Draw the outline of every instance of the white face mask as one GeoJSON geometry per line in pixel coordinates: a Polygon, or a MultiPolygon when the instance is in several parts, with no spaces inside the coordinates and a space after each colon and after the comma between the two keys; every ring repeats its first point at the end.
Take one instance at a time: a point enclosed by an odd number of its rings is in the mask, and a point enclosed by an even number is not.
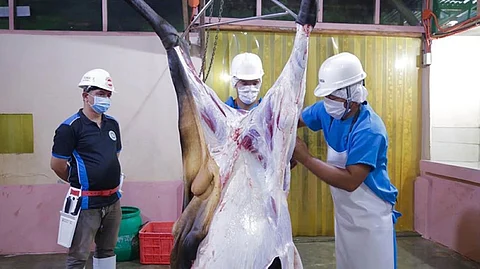
{"type": "Polygon", "coordinates": [[[335,119],[341,119],[344,114],[346,110],[346,109],[344,106],[344,102],[338,101],[333,100],[328,98],[324,98],[324,105],[327,113],[335,119]]]}
{"type": "Polygon", "coordinates": [[[243,103],[247,105],[249,105],[251,104],[256,100],[260,90],[259,91],[260,85],[254,86],[256,85],[248,85],[246,86],[242,86],[238,87],[238,96],[243,103]]]}

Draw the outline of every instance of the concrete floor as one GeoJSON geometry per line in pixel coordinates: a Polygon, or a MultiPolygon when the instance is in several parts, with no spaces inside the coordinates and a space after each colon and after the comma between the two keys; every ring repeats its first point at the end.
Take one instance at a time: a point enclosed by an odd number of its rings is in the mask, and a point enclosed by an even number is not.
{"type": "MultiPolygon", "coordinates": [[[[408,235],[404,236],[398,235],[398,269],[461,269],[480,268],[480,264],[467,259],[456,253],[442,246],[416,236],[408,235]]],[[[296,238],[295,243],[300,253],[305,269],[335,269],[334,244],[332,238],[322,237],[316,237],[314,238],[296,238]]],[[[53,254],[51,255],[30,255],[8,256],[0,256],[0,268],[11,269],[59,269],[64,268],[65,254],[53,254]]],[[[131,262],[122,262],[117,264],[118,269],[136,268],[147,269],[166,269],[170,266],[150,265],[142,265],[137,261],[131,262]]],[[[92,268],[91,258],[86,268],[92,268]]]]}

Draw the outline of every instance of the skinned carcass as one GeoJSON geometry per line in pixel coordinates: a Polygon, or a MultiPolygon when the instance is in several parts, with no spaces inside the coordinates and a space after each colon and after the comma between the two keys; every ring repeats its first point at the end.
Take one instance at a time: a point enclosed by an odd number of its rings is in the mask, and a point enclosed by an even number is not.
{"type": "Polygon", "coordinates": [[[297,20],[297,28],[293,51],[282,73],[257,108],[251,111],[236,110],[227,106],[199,77],[193,65],[185,42],[173,27],[151,9],[143,0],[125,0],[148,21],[162,41],[167,53],[171,75],[177,96],[179,115],[179,128],[183,162],[185,187],[183,213],[173,228],[174,244],[171,256],[171,268],[268,268],[276,257],[284,268],[302,268],[302,263],[292,239],[291,223],[287,201],[290,184],[290,161],[295,143],[297,124],[304,101],[309,33],[316,20],[317,5],[315,0],[303,0],[297,20]]]}

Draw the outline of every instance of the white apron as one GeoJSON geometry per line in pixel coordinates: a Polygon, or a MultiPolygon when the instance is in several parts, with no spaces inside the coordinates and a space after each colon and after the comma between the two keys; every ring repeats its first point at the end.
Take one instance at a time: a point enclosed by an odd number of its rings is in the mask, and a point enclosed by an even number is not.
{"type": "MultiPolygon", "coordinates": [[[[363,183],[355,191],[350,192],[337,188],[331,186],[330,188],[334,204],[335,220],[335,237],[336,259],[337,269],[393,269],[395,262],[394,237],[394,230],[392,217],[393,211],[393,205],[384,201],[372,192],[368,186],[363,183]]],[[[340,168],[344,168],[347,160],[347,151],[341,152],[337,152],[328,145],[327,162],[330,164],[340,168]]]]}

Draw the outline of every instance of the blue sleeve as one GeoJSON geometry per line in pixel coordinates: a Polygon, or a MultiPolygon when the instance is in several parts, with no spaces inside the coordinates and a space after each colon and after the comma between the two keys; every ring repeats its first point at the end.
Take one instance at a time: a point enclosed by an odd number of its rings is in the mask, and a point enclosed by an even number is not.
{"type": "Polygon", "coordinates": [[[378,160],[381,155],[383,151],[386,151],[386,137],[381,134],[375,134],[367,131],[363,131],[355,134],[352,138],[352,143],[349,150],[348,155],[346,166],[358,164],[363,164],[371,166],[373,171],[377,166],[378,160]]]}
{"type": "Polygon", "coordinates": [[[320,101],[304,109],[301,116],[302,116],[303,121],[308,128],[314,131],[318,131],[322,129],[322,123],[321,119],[323,113],[326,113],[324,106],[323,101],[320,101]]]}

